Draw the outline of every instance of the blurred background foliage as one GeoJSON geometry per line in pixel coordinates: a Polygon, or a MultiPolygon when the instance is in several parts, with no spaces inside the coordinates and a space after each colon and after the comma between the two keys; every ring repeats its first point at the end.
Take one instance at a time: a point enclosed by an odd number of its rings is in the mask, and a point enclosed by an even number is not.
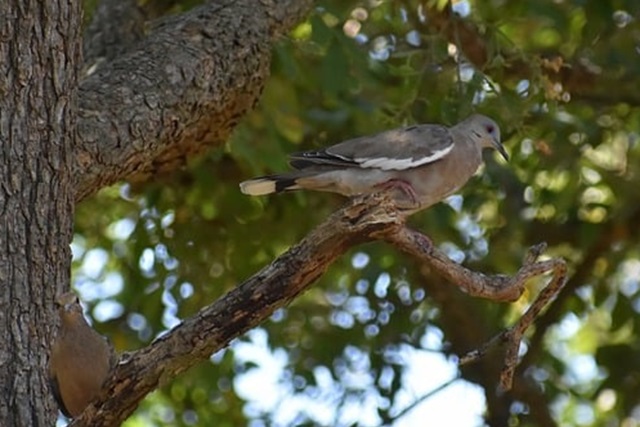
{"type": "MultiPolygon", "coordinates": [[[[98,330],[111,338],[120,351],[139,348],[243,281],[296,242],[345,201],[331,194],[288,194],[253,199],[240,194],[237,183],[252,176],[287,169],[285,154],[407,124],[430,122],[453,124],[476,110],[493,117],[501,124],[504,142],[513,157],[508,164],[489,153],[485,169],[455,197],[411,218],[412,226],[424,231],[451,257],[480,272],[511,274],[517,270],[528,247],[541,241],[549,242],[548,255],[566,257],[571,270],[568,286],[527,337],[512,393],[496,394],[500,353],[458,371],[454,357],[476,347],[513,322],[546,282],[530,282],[524,296],[514,304],[499,304],[471,298],[407,257],[380,243],[353,248],[306,294],[223,351],[148,397],[126,426],[256,426],[347,425],[640,426],[640,156],[640,3],[636,0],[362,0],[319,0],[311,14],[274,48],[271,77],[257,109],[248,115],[226,146],[192,160],[187,168],[143,185],[122,184],[105,190],[78,207],[74,245],[74,287],[79,291],[98,330]]],[[[151,18],[196,6],[194,1],[148,0],[141,3],[151,18]]],[[[87,1],[88,17],[95,1],[87,1]]]]}

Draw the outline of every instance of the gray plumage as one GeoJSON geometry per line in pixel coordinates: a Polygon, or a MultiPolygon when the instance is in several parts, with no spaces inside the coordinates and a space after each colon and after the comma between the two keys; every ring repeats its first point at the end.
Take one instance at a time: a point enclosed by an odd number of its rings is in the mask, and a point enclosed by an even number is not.
{"type": "Polygon", "coordinates": [[[456,191],[464,185],[482,163],[482,149],[487,148],[497,149],[506,160],[508,156],[501,143],[499,126],[491,119],[482,115],[473,115],[451,128],[435,124],[423,124],[390,130],[371,136],[366,136],[345,141],[322,150],[295,153],[290,156],[290,165],[296,170],[289,173],[259,177],[240,183],[242,193],[254,196],[301,189],[335,192],[347,196],[352,196],[386,190],[390,191],[398,208],[414,211],[421,210],[438,202],[456,191]]]}
{"type": "Polygon", "coordinates": [[[60,327],[52,348],[49,363],[49,375],[52,391],[62,413],[68,417],[74,417],[82,413],[85,408],[98,394],[117,358],[116,354],[108,341],[89,326],[83,316],[82,308],[76,295],[72,291],[61,295],[56,302],[59,307],[60,327]]]}

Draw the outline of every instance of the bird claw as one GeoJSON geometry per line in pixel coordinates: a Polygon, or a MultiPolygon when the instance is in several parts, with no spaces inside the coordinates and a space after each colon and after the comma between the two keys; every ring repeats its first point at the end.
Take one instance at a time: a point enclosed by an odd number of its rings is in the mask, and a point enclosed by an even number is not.
{"type": "MultiPolygon", "coordinates": [[[[387,181],[376,185],[375,187],[387,191],[398,191],[408,198],[410,202],[410,207],[417,207],[419,204],[417,195],[411,184],[406,181],[398,179],[391,179],[387,181]]],[[[395,197],[394,199],[396,202],[397,200],[395,197]]],[[[404,208],[408,206],[402,206],[404,208]]]]}

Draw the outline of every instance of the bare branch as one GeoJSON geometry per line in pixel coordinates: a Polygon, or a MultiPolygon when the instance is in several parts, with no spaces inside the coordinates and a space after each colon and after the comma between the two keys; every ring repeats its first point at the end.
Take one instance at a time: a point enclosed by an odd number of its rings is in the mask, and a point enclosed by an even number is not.
{"type": "Polygon", "coordinates": [[[227,346],[231,340],[264,321],[277,309],[289,303],[312,284],[334,261],[353,245],[369,240],[371,234],[383,228],[396,226],[404,221],[387,199],[379,196],[373,196],[362,200],[356,200],[331,216],[314,230],[301,242],[293,247],[248,280],[221,298],[146,347],[122,358],[112,374],[95,406],[91,406],[70,426],[109,426],[118,425],[132,413],[143,398],[161,383],[172,379],[195,364],[205,360],[213,353],[227,346]]]}
{"type": "Polygon", "coordinates": [[[525,280],[552,270],[558,275],[514,326],[499,336],[508,337],[513,347],[503,371],[504,384],[509,386],[508,377],[513,374],[520,339],[543,307],[564,283],[565,266],[562,260],[535,261],[545,247],[540,244],[531,250],[517,274],[511,277],[501,275],[489,276],[469,270],[454,262],[432,245],[427,237],[405,226],[405,216],[395,208],[389,198],[380,193],[352,200],[315,229],[302,241],[238,287],[182,323],[147,347],[121,358],[97,402],[89,407],[71,426],[104,426],[117,425],[129,416],[148,392],[199,362],[206,360],[211,354],[227,346],[230,341],[264,321],[277,309],[288,304],[311,285],[335,260],[355,245],[375,239],[384,239],[404,251],[413,255],[437,272],[474,296],[480,296],[497,301],[511,301],[520,296],[525,280]]]}
{"type": "Polygon", "coordinates": [[[444,390],[462,378],[458,375],[457,375],[416,399],[410,404],[393,417],[393,421],[397,421],[406,415],[413,410],[422,403],[444,390]]]}
{"type": "Polygon", "coordinates": [[[472,296],[482,297],[495,301],[515,301],[520,297],[524,289],[525,281],[529,278],[543,273],[548,270],[541,269],[541,265],[525,262],[519,273],[512,277],[501,275],[488,276],[482,273],[473,271],[451,261],[443,252],[438,250],[427,237],[419,232],[404,227],[391,233],[386,233],[380,237],[405,252],[428,264],[431,268],[450,282],[455,284],[472,296]]]}
{"type": "Polygon", "coordinates": [[[553,276],[550,282],[538,296],[534,302],[513,327],[501,333],[478,349],[468,353],[460,359],[460,366],[472,362],[484,356],[488,349],[498,342],[506,342],[507,346],[504,366],[501,375],[500,386],[505,391],[511,389],[514,371],[517,364],[519,346],[525,331],[531,326],[544,307],[555,298],[566,282],[566,262],[561,259],[552,259],[544,261],[535,261],[546,248],[546,244],[539,244],[530,248],[519,271],[513,276],[498,275],[490,276],[469,270],[462,266],[453,262],[443,253],[435,248],[430,240],[423,234],[405,227],[391,231],[384,229],[381,237],[401,250],[414,256],[426,263],[439,274],[471,295],[486,298],[495,301],[514,301],[520,297],[528,280],[551,271],[553,276]]]}
{"type": "Polygon", "coordinates": [[[518,351],[525,332],[533,323],[542,311],[558,294],[566,283],[567,279],[567,267],[565,261],[557,258],[538,262],[533,262],[547,246],[543,244],[539,244],[531,248],[525,259],[523,266],[516,276],[525,281],[548,271],[552,271],[552,278],[548,285],[541,291],[532,304],[513,326],[497,335],[478,349],[472,351],[461,357],[459,364],[462,365],[474,362],[484,356],[490,347],[497,343],[506,343],[505,365],[501,373],[500,382],[500,389],[505,392],[511,389],[515,370],[518,360],[518,351]]]}

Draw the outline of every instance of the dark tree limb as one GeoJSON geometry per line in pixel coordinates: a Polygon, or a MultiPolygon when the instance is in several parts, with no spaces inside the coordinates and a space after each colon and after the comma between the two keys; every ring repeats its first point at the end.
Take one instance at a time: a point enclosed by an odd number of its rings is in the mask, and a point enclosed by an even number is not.
{"type": "Polygon", "coordinates": [[[102,65],[81,81],[79,93],[78,133],[80,141],[75,148],[74,172],[77,202],[101,188],[125,178],[136,181],[146,180],[152,176],[177,169],[185,164],[186,159],[211,147],[225,142],[243,115],[256,105],[269,73],[272,47],[277,38],[302,19],[312,6],[312,0],[221,0],[205,4],[182,14],[165,18],[151,27],[146,37],[125,53],[102,65]]]}
{"type": "Polygon", "coordinates": [[[88,408],[71,426],[107,426],[118,425],[132,413],[142,399],[162,382],[172,379],[185,370],[206,359],[213,353],[227,346],[230,341],[267,319],[276,309],[289,303],[312,284],[336,259],[354,245],[369,240],[372,233],[388,227],[399,226],[403,221],[389,202],[379,197],[373,197],[367,204],[354,202],[332,215],[301,241],[245,282],[179,325],[147,347],[132,353],[120,361],[107,384],[97,404],[88,408]]]}
{"type": "MultiPolygon", "coordinates": [[[[264,321],[277,309],[288,304],[313,284],[335,260],[355,245],[376,239],[383,239],[411,254],[462,288],[481,296],[499,301],[515,299],[527,279],[562,265],[562,260],[535,261],[536,252],[529,257],[515,276],[486,276],[469,270],[450,260],[429,242],[427,237],[405,227],[405,218],[384,195],[373,195],[351,201],[314,230],[303,240],[245,282],[179,325],[147,347],[123,356],[105,386],[100,398],[73,422],[70,426],[106,426],[117,425],[129,416],[145,396],[163,382],[171,380],[187,369],[209,358],[211,354],[227,346],[230,341],[264,321]]],[[[510,332],[517,341],[543,306],[534,304],[510,332]]],[[[553,295],[553,291],[545,291],[549,295],[553,295]]]]}

